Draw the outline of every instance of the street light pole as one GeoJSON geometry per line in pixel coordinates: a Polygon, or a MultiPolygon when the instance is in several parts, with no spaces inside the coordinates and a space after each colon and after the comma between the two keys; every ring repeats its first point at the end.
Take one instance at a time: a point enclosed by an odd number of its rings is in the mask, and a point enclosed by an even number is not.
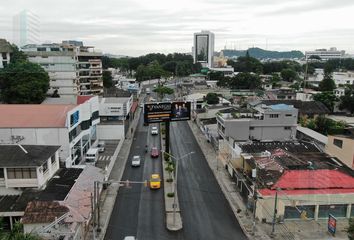
{"type": "Polygon", "coordinates": [[[274,211],[272,224],[272,228],[271,237],[274,237],[275,235],[275,225],[277,213],[277,201],[278,193],[278,189],[276,189],[275,198],[274,211]]]}

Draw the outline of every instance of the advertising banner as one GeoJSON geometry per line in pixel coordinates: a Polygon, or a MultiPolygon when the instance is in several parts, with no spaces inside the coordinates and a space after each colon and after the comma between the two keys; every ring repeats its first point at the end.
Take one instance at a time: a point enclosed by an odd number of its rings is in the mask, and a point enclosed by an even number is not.
{"type": "Polygon", "coordinates": [[[145,124],[162,122],[173,121],[183,121],[190,120],[191,114],[191,102],[172,102],[152,103],[144,104],[144,120],[145,124]]]}

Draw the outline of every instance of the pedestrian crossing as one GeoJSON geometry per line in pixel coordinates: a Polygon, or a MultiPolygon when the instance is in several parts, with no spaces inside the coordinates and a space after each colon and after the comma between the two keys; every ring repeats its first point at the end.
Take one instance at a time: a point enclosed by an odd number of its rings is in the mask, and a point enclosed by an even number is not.
{"type": "Polygon", "coordinates": [[[112,157],[113,156],[102,155],[104,156],[99,156],[98,161],[110,161],[112,157]]]}

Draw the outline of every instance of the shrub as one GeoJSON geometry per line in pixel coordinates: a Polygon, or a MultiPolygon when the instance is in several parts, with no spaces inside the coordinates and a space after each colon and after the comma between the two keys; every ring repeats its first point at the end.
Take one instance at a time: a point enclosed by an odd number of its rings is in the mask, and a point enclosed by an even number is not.
{"type": "Polygon", "coordinates": [[[172,178],[169,178],[165,181],[169,183],[173,182],[173,179],[172,178]]]}
{"type": "Polygon", "coordinates": [[[173,192],[169,192],[168,194],[167,192],[167,197],[174,197],[174,193],[173,192]]]}

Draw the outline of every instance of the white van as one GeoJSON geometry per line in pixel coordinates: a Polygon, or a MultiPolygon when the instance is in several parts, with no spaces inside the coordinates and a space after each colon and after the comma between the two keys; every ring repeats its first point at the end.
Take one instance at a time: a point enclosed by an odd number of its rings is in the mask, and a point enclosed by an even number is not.
{"type": "Polygon", "coordinates": [[[97,147],[99,151],[100,152],[104,152],[105,150],[105,142],[103,141],[99,141],[97,147]]]}
{"type": "Polygon", "coordinates": [[[91,148],[87,151],[85,159],[87,165],[88,164],[93,165],[95,166],[98,159],[98,153],[99,149],[97,148],[91,148]]]}

